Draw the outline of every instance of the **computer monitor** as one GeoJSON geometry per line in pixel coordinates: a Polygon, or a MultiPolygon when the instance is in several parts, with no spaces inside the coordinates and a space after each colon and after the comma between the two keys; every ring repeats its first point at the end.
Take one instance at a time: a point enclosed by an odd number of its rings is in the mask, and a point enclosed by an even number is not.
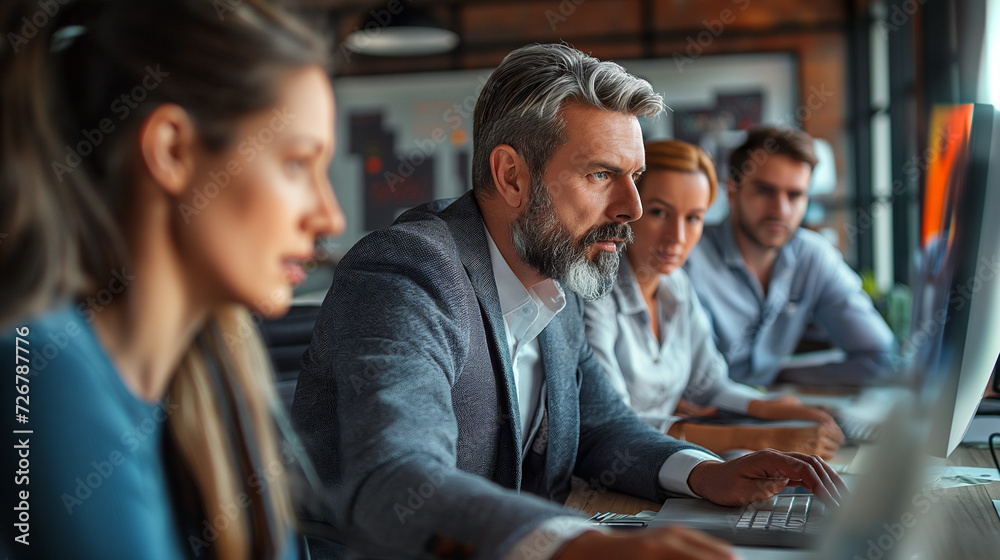
{"type": "Polygon", "coordinates": [[[993,371],[993,381],[992,388],[994,392],[1000,395],[1000,359],[998,359],[993,371]]]}
{"type": "Polygon", "coordinates": [[[932,112],[929,130],[929,147],[926,153],[926,179],[923,199],[920,245],[914,288],[914,308],[910,340],[904,349],[908,351],[921,405],[933,412],[928,452],[935,456],[947,457],[962,440],[989,382],[1000,352],[1000,166],[1000,115],[992,105],[981,104],[937,105],[932,112]]]}

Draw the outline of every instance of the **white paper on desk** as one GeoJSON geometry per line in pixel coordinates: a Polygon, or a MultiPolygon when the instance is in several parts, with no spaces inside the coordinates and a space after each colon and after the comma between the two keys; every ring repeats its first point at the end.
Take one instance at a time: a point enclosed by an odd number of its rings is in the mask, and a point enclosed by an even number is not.
{"type": "Polygon", "coordinates": [[[962,441],[963,443],[972,444],[979,444],[986,443],[991,434],[1000,432],[1000,416],[976,416],[973,419],[962,441]]]}
{"type": "Polygon", "coordinates": [[[928,473],[931,482],[930,487],[934,489],[941,489],[972,485],[987,484],[1000,480],[1000,476],[995,469],[989,468],[946,466],[932,467],[928,473]]]}
{"type": "Polygon", "coordinates": [[[932,467],[930,472],[935,476],[946,477],[966,476],[972,478],[987,479],[991,481],[1000,481],[1000,473],[994,468],[951,466],[942,466],[940,467],[932,467]]]}

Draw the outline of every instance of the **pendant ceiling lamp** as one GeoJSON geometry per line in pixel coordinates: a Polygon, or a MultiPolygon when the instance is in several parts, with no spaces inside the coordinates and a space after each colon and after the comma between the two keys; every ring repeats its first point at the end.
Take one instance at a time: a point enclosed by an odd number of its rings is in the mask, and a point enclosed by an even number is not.
{"type": "Polygon", "coordinates": [[[459,41],[458,35],[447,29],[426,9],[404,0],[391,0],[381,7],[371,10],[363,24],[357,27],[345,40],[346,46],[353,51],[365,55],[391,57],[401,57],[420,56],[445,53],[455,48],[459,41]]]}

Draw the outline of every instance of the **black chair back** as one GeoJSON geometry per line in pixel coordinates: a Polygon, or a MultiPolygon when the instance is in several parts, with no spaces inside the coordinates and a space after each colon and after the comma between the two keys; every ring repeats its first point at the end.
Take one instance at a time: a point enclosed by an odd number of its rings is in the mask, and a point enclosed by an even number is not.
{"type": "Polygon", "coordinates": [[[277,319],[263,321],[259,327],[274,368],[278,393],[286,408],[286,412],[290,410],[297,380],[301,367],[302,356],[310,344],[314,325],[320,309],[319,305],[305,305],[301,306],[293,306],[285,316],[277,319]]]}

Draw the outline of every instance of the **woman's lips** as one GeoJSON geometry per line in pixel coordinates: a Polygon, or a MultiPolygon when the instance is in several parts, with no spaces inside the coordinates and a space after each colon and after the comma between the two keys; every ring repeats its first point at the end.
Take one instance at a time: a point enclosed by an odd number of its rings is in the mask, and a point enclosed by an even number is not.
{"type": "Polygon", "coordinates": [[[306,272],[298,260],[293,261],[287,260],[283,262],[283,267],[286,277],[290,283],[294,286],[300,285],[306,278],[306,272]]]}
{"type": "Polygon", "coordinates": [[[683,255],[680,253],[676,253],[656,252],[657,259],[664,263],[669,264],[677,264],[683,261],[683,255]]]}

